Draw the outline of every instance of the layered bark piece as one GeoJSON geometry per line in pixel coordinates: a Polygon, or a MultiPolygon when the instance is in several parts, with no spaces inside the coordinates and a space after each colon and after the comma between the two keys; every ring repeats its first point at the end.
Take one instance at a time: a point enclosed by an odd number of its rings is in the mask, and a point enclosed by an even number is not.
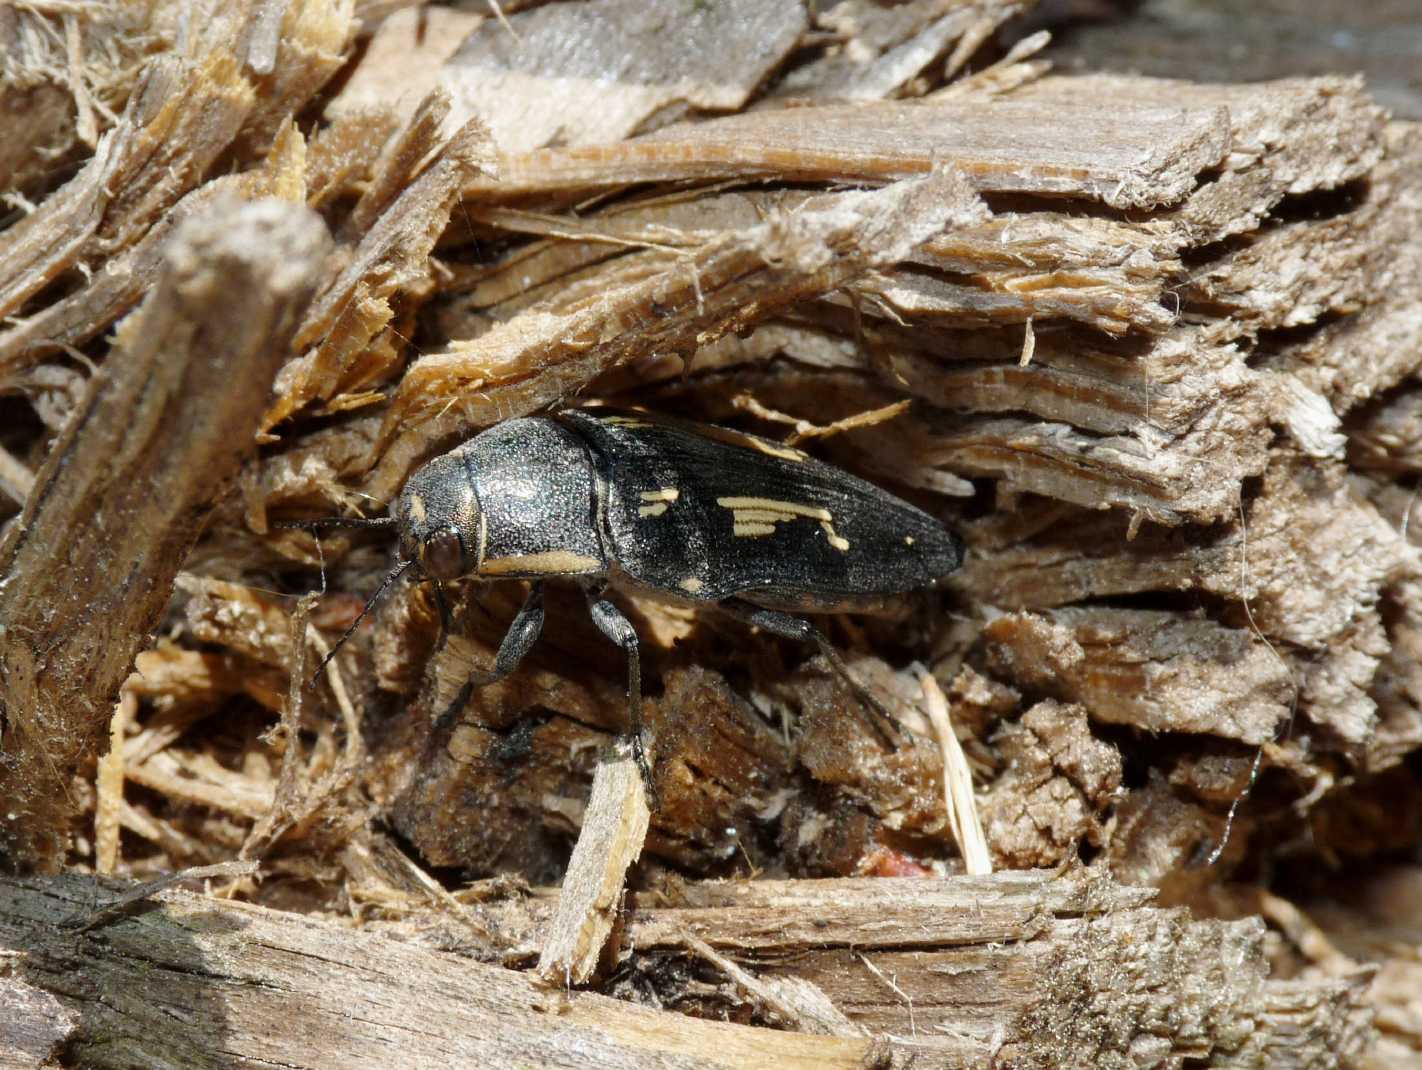
{"type": "MultiPolygon", "coordinates": [[[[1369,224],[1407,218],[1408,167],[1401,159],[1329,227],[1339,235],[1337,252],[1304,272],[1282,270],[1270,293],[1253,284],[1305,223],[1276,227],[1252,257],[1217,243],[1254,228],[1286,198],[1334,188],[1368,174],[1386,149],[1381,114],[1351,82],[1327,79],[1259,87],[1207,87],[1097,77],[1048,79],[994,100],[969,98],[756,113],[682,128],[599,150],[603,178],[569,179],[569,190],[658,179],[878,181],[951,158],[980,189],[1158,207],[1154,214],[1072,213],[1003,199],[989,222],[948,232],[922,246],[904,266],[868,271],[810,315],[850,341],[873,340],[871,363],[894,385],[909,382],[934,403],[969,413],[1031,413],[1052,423],[1008,419],[970,424],[945,452],[964,475],[994,475],[1031,491],[1088,505],[1121,505],[1163,523],[1222,520],[1242,480],[1262,471],[1273,420],[1308,424],[1296,384],[1257,376],[1234,339],[1351,309],[1388,239],[1369,224]],[[995,328],[1011,325],[1035,336],[1031,363],[1019,369],[1025,338],[995,328]],[[1275,309],[1250,311],[1226,299],[1227,286],[1275,309]],[[1122,340],[1105,344],[1068,327],[1082,324],[1122,340]],[[1047,129],[1046,114],[1075,116],[1047,129]],[[1219,259],[1206,271],[1192,263],[1201,256],[1219,259]],[[1007,178],[994,161],[1012,160],[1007,178]],[[1089,163],[1072,157],[1087,146],[1089,163]]],[[[623,243],[691,248],[756,213],[795,209],[803,193],[751,191],[616,205],[593,221],[569,218],[559,237],[528,247],[509,260],[507,278],[523,295],[553,286],[594,292],[634,269],[623,243]]],[[[518,185],[519,161],[506,159],[501,187],[470,190],[470,211],[498,228],[559,233],[557,218],[481,210],[480,201],[536,191],[518,185]]],[[[483,270],[462,307],[499,320],[522,305],[501,309],[500,270],[483,270]]],[[[582,158],[572,149],[538,157],[540,177],[582,158]]],[[[1327,229],[1308,233],[1328,248],[1327,229]]]]}
{"type": "Polygon", "coordinates": [[[755,180],[842,182],[887,182],[926,172],[939,159],[951,159],[982,191],[1085,197],[1119,208],[1151,208],[1179,201],[1194,187],[1198,173],[1221,165],[1230,143],[1227,111],[1211,104],[1182,112],[1160,100],[1140,100],[1135,108],[1116,114],[1116,137],[1091,137],[1092,120],[1100,115],[1089,100],[1067,98],[1050,102],[1005,100],[988,104],[956,100],[879,103],[767,110],[665,130],[619,145],[542,151],[504,158],[500,183],[472,187],[469,193],[505,200],[532,195],[581,193],[639,182],[755,180]]]}

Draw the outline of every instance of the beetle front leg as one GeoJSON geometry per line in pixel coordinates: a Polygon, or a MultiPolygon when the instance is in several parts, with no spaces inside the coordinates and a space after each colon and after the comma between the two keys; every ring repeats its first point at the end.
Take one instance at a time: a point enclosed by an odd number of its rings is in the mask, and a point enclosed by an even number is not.
{"type": "Polygon", "coordinates": [[[644,750],[638,637],[634,628],[618,608],[598,592],[587,591],[590,612],[593,622],[603,634],[623,648],[627,656],[628,670],[628,717],[634,755],[646,789],[649,805],[654,810],[658,808],[658,798],[649,763],[644,750]]]}
{"type": "Polygon", "coordinates": [[[721,606],[754,626],[781,637],[814,643],[836,673],[850,688],[856,696],[875,716],[866,719],[871,728],[890,749],[894,748],[904,735],[905,729],[887,710],[877,698],[855,679],[837,651],[822,632],[810,622],[779,611],[767,609],[730,599],[721,606]]]}
{"type": "Polygon", "coordinates": [[[541,582],[534,582],[525,601],[502,639],[491,671],[473,671],[447,710],[442,714],[437,723],[444,726],[461,709],[475,690],[503,679],[512,673],[526,656],[540,637],[544,622],[543,586],[541,582]]]}

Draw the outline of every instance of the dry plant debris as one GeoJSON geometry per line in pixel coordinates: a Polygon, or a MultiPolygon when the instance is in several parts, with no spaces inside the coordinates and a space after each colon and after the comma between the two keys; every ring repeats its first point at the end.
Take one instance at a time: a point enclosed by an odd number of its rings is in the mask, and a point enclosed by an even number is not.
{"type": "Polygon", "coordinates": [[[502,14],[330,1],[28,5],[0,7],[0,97],[13,124],[0,152],[0,769],[0,861],[136,879],[207,866],[209,897],[144,888],[86,931],[93,976],[120,992],[134,966],[172,971],[175,1001],[219,938],[191,920],[210,910],[264,934],[222,968],[258,981],[228,1003],[204,989],[195,1041],[88,998],[68,955],[36,922],[103,898],[88,877],[0,883],[0,952],[28,963],[0,980],[0,1004],[36,1027],[0,1048],[112,1066],[178,1059],[184,1042],[293,1065],[387,1065],[390,1039],[483,1057],[618,1059],[621,1065],[879,1064],[1333,1065],[1422,1044],[1405,992],[1419,940],[1394,901],[1321,907],[1325,866],[1365,868],[1422,833],[1422,567],[1413,526],[1422,441],[1422,132],[1387,117],[1355,78],[1332,76],[1232,86],[1045,70],[1042,35],[1012,36],[1027,0],[501,4],[502,14]],[[306,682],[389,566],[388,541],[346,529],[315,539],[272,520],[381,513],[417,463],[497,420],[597,398],[642,405],[777,436],[908,496],[964,533],[971,557],[948,591],[909,596],[883,615],[827,621],[835,646],[913,733],[888,754],[849,711],[855,700],[819,660],[722,619],[628,595],[642,642],[661,807],[649,816],[636,776],[608,750],[622,729],[622,665],[567,591],[549,591],[549,629],[525,667],[438,723],[472,667],[487,667],[522,593],[516,584],[452,584],[453,634],[423,585],[394,587],[310,687],[306,682]],[[262,948],[324,956],[303,980],[262,948]],[[371,1012],[356,1034],[341,1026],[343,998],[371,1012]]]}

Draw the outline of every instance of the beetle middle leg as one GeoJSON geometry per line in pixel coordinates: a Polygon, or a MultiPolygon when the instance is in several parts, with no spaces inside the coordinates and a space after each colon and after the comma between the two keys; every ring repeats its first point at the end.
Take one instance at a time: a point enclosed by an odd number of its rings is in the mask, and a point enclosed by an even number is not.
{"type": "Polygon", "coordinates": [[[634,756],[641,774],[651,808],[657,809],[657,794],[650,767],[644,750],[638,637],[634,628],[621,611],[597,589],[593,588],[586,591],[592,621],[604,635],[622,647],[627,656],[628,670],[628,717],[634,756]]]}
{"type": "Polygon", "coordinates": [[[815,644],[833,670],[849,687],[855,695],[873,715],[865,720],[885,745],[892,749],[904,736],[904,728],[887,710],[879,700],[854,678],[848,667],[823,632],[809,621],[779,611],[764,608],[736,600],[728,600],[720,605],[749,624],[781,637],[815,644]]]}
{"type": "Polygon", "coordinates": [[[532,582],[528,595],[502,639],[495,658],[494,668],[489,671],[474,670],[460,690],[455,698],[438,720],[439,725],[447,724],[469,699],[473,691],[503,679],[512,673],[526,656],[540,637],[544,622],[544,609],[543,586],[541,582],[532,582]]]}

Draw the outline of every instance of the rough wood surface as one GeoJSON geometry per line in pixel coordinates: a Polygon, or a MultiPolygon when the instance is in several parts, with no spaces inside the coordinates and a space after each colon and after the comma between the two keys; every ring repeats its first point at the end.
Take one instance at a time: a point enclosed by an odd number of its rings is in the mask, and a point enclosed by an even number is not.
{"type": "Polygon", "coordinates": [[[245,208],[227,201],[179,229],[149,304],[124,325],[114,356],[40,473],[22,515],[0,548],[0,713],[6,721],[6,762],[0,768],[0,792],[8,801],[0,831],[0,854],[8,865],[55,865],[61,858],[70,805],[64,783],[101,739],[120,684],[159,620],[176,575],[210,508],[235,475],[242,456],[231,444],[250,440],[276,365],[314,288],[327,241],[322,226],[303,209],[268,200],[245,208]]]}
{"type": "Polygon", "coordinates": [[[597,144],[617,141],[690,111],[723,112],[741,109],[766,77],[786,60],[806,29],[807,13],[799,3],[766,4],[758,0],[736,0],[689,8],[675,0],[612,0],[594,8],[564,4],[543,5],[513,17],[506,26],[493,19],[471,32],[444,66],[441,80],[464,114],[479,114],[505,152],[527,151],[551,144],[597,144]]]}
{"type": "MultiPolygon", "coordinates": [[[[1422,1044],[1391,976],[1418,942],[1330,944],[1309,921],[1336,870],[1363,891],[1422,835],[1422,521],[1418,498],[1422,140],[1344,72],[1235,85],[1046,71],[1026,0],[866,0],[777,6],[529,2],[432,11],[329,0],[153,1],[118,22],[92,5],[0,5],[0,111],[32,105],[0,150],[0,249],[0,523],[17,539],[55,464],[78,485],[113,460],[71,450],[76,416],[96,442],[124,442],[124,427],[96,430],[87,390],[124,374],[134,336],[109,330],[157,285],[175,231],[228,195],[308,204],[334,236],[260,422],[259,455],[212,511],[117,705],[89,702],[81,733],[53,740],[78,775],[51,780],[51,809],[94,819],[66,842],[74,865],[141,876],[253,857],[263,876],[228,874],[221,895],[353,924],[521,971],[545,953],[605,995],[659,1009],[654,1062],[695,1065],[722,1052],[713,1036],[675,1013],[808,1036],[858,1060],[963,1065],[1334,1065],[1363,1049],[1377,1007],[1393,1050],[1422,1044]],[[520,670],[440,719],[472,669],[486,669],[522,594],[519,583],[447,583],[450,630],[428,583],[395,583],[357,620],[395,552],[387,531],[290,531],[271,520],[379,513],[415,463],[500,419],[602,399],[767,433],[909,498],[964,535],[969,564],[942,588],[819,622],[854,674],[907,730],[892,752],[865,731],[855,697],[818,657],[726,618],[614,589],[640,636],[659,796],[637,863],[592,848],[638,810],[589,798],[600,755],[623,728],[625,665],[588,621],[581,591],[549,584],[546,635],[520,670]],[[978,789],[992,866],[1064,868],[1057,878],[960,885],[944,781],[978,789]],[[967,768],[944,777],[942,722],[922,699],[927,679],[943,691],[967,768]],[[641,35],[634,56],[579,28],[600,11],[641,35]],[[309,688],[310,663],[350,628],[349,640],[309,688]],[[730,56],[716,21],[751,11],[730,56]],[[564,878],[565,937],[546,941],[564,878]],[[461,113],[487,107],[503,146],[461,113]],[[610,76],[569,99],[565,76],[610,76]],[[1385,967],[1364,992],[1352,958],[1385,967]],[[1154,888],[1164,911],[1110,881],[1154,888]]],[[[10,972],[0,999],[33,1010],[34,1029],[0,1034],[0,1052],[44,1053],[75,1030],[30,974],[10,972]]],[[[311,1041],[308,1062],[341,1063],[341,1029],[290,1038],[265,1010],[243,1022],[257,1054],[311,1041]]],[[[133,597],[110,616],[123,634],[89,665],[111,677],[159,619],[157,606],[133,597]]],[[[285,988],[316,992],[345,965],[266,950],[276,967],[311,970],[285,988]]],[[[0,766],[28,746],[6,689],[0,766]]],[[[89,943],[162,914],[98,914],[89,943]]],[[[406,1018],[437,1034],[432,1009],[461,1013],[437,992],[406,1018]]],[[[1244,51],[1288,1],[1241,21],[1244,51]]],[[[385,1028],[345,1024],[372,1063],[385,1028]]],[[[1376,44],[1395,9],[1384,4],[1355,40],[1376,44]]],[[[103,609],[112,583],[60,593],[103,609]]],[[[24,626],[48,627],[42,598],[17,608],[24,626]]],[[[593,1049],[620,1060],[638,1027],[593,1049]]],[[[41,584],[6,574],[0,598],[41,584]]],[[[1102,5],[1042,5],[1043,19],[1102,5]]],[[[105,646],[97,627],[62,637],[105,646]]],[[[51,543],[82,554],[96,537],[51,543]]],[[[375,1002],[400,1006],[394,978],[375,1002]]]]}
{"type": "Polygon", "coordinates": [[[0,886],[0,945],[20,956],[28,985],[51,992],[78,1015],[77,1026],[63,1039],[85,1066],[178,1065],[197,1068],[276,1063],[291,1067],[326,1067],[335,1051],[350,1068],[388,1068],[393,1050],[408,1065],[438,1064],[686,1067],[759,1067],[769,1061],[789,1067],[861,1067],[869,1057],[872,1041],[808,1036],[688,1019],[592,994],[543,986],[529,976],[304,916],[178,893],[86,934],[72,929],[111,894],[83,880],[0,886]]]}
{"type": "Polygon", "coordinates": [[[684,258],[651,253],[609,291],[606,279],[588,293],[566,288],[552,307],[531,307],[521,319],[449,351],[424,355],[403,379],[385,420],[385,455],[372,480],[372,491],[383,500],[392,497],[408,472],[411,458],[427,453],[430,442],[524,408],[549,405],[609,369],[655,353],[691,354],[726,334],[745,331],[777,309],[834,289],[875,265],[898,262],[932,234],[982,219],[987,212],[960,172],[949,167],[878,190],[827,195],[742,232],[729,231],[684,258]]]}
{"type": "Polygon", "coordinates": [[[925,173],[951,144],[953,163],[982,191],[1082,197],[1120,208],[1151,208],[1178,202],[1193,185],[1198,172],[1220,165],[1229,145],[1228,114],[1216,105],[1187,110],[1146,101],[1113,113],[1109,134],[1097,109],[1087,101],[1054,100],[1048,108],[1035,103],[1001,102],[988,112],[971,103],[948,100],[907,105],[901,103],[759,111],[684,127],[669,128],[620,145],[537,151],[500,160],[500,181],[471,185],[466,192],[477,201],[589,190],[635,182],[775,178],[824,182],[889,182],[925,173]],[[1014,133],[1004,138],[1004,122],[1014,133]]]}
{"type": "MultiPolygon", "coordinates": [[[[1259,922],[1200,922],[1143,905],[1149,894],[1073,875],[1018,873],[943,881],[741,882],[688,886],[678,907],[633,910],[624,943],[651,984],[697,941],[733,951],[752,976],[811,978],[834,1003],[878,1036],[815,1036],[706,1021],[535,982],[531,976],[332,922],[171,891],[90,928],[78,928],[116,894],[87,878],[0,883],[0,945],[14,954],[17,976],[33,990],[55,996],[67,1017],[63,1040],[86,1066],[227,1065],[234,1059],[323,1066],[334,1049],[354,1067],[387,1065],[391,1044],[413,1065],[448,1059],[584,1067],[864,1066],[919,1059],[926,1065],[1048,1067],[1081,1058],[1096,1065],[1191,1058],[1203,1066],[1304,1066],[1357,1051],[1366,1033],[1356,977],[1310,988],[1265,979],[1259,922]]],[[[731,994],[705,988],[711,1006],[731,994]]]]}

